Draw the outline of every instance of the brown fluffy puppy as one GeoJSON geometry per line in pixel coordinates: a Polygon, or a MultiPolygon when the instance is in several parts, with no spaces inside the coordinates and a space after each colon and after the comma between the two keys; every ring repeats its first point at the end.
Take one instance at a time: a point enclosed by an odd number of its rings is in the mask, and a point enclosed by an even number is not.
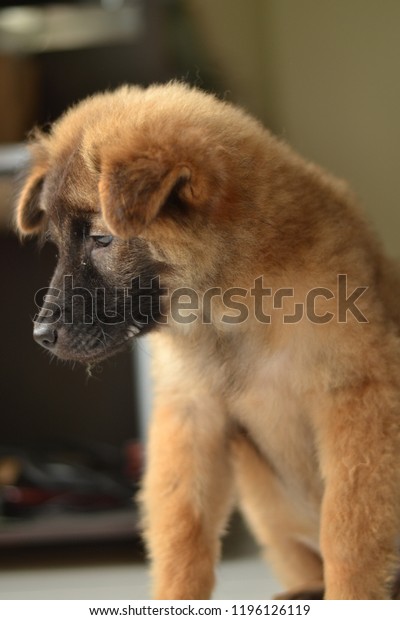
{"type": "Polygon", "coordinates": [[[17,224],[23,235],[46,231],[59,246],[59,262],[51,286],[53,291],[35,325],[35,338],[59,357],[92,363],[118,350],[137,333],[151,332],[154,350],[155,404],[150,433],[148,463],[142,494],[145,534],[153,566],[154,597],[164,599],[206,599],[212,592],[221,536],[236,500],[289,592],[282,597],[324,597],[328,599],[382,599],[394,596],[400,528],[400,283],[396,270],[383,255],[345,185],[304,160],[240,109],[178,82],[144,89],[129,87],[90,98],[68,111],[46,135],[37,135],[32,146],[33,162],[17,206],[17,224]],[[107,313],[88,322],[86,305],[81,317],[70,317],[74,290],[65,285],[65,275],[73,278],[80,291],[129,289],[117,307],[118,321],[107,321],[107,313]],[[144,289],[151,290],[146,310],[140,307],[144,289]]]}

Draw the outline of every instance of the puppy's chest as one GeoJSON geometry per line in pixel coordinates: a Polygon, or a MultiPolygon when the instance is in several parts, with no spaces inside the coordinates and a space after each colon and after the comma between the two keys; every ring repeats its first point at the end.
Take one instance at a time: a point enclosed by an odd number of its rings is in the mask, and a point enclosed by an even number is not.
{"type": "Polygon", "coordinates": [[[319,502],[322,488],[315,446],[315,440],[307,412],[307,402],[299,390],[298,369],[290,351],[281,351],[255,361],[247,370],[233,366],[228,383],[238,382],[237,388],[226,392],[226,399],[229,415],[244,428],[254,443],[273,469],[287,491],[292,498],[302,502],[319,502]]]}

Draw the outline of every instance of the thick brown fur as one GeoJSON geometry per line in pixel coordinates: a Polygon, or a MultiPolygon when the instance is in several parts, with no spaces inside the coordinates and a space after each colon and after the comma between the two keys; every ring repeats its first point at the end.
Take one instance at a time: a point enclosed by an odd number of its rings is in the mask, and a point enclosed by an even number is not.
{"type": "MultiPolygon", "coordinates": [[[[177,287],[191,287],[201,296],[211,287],[244,287],[248,318],[239,324],[224,322],[224,305],[216,298],[209,313],[201,303],[196,322],[183,324],[170,319],[152,331],[155,402],[149,440],[147,468],[142,493],[146,539],[152,563],[156,599],[205,599],[211,595],[220,540],[233,506],[237,501],[281,580],[293,598],[316,595],[331,599],[383,599],[392,597],[399,560],[397,544],[400,531],[400,281],[397,270],[384,255],[345,185],[305,160],[240,109],[183,84],[173,83],[143,89],[130,87],[92,97],[67,112],[48,135],[36,137],[33,149],[33,166],[17,206],[17,225],[24,235],[50,227],[61,250],[61,262],[76,252],[71,240],[71,219],[81,216],[95,223],[96,232],[115,235],[115,249],[91,259],[97,271],[115,275],[113,282],[125,287],[127,273],[135,274],[132,243],[139,238],[157,263],[164,265],[163,285],[170,291],[177,287]],[[346,312],[338,317],[339,275],[346,274],[348,295],[359,286],[367,289],[356,300],[360,314],[346,312]],[[313,315],[294,322],[283,322],[316,286],[333,294],[316,296],[313,315]],[[262,303],[249,293],[260,276],[271,290],[292,289],[274,305],[270,295],[262,303]],[[272,321],[260,322],[254,315],[262,307],[272,321]],[[334,317],[326,323],[317,321],[329,311],[334,317]]],[[[62,357],[78,358],[65,332],[58,332],[62,357]]],[[[90,359],[91,351],[84,349],[82,361],[90,359]]],[[[104,342],[104,356],[110,354],[104,342]]]]}

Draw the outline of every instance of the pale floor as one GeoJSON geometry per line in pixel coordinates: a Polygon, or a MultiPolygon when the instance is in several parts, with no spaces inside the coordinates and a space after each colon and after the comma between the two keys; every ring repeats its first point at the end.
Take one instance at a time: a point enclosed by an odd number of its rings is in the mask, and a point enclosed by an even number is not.
{"type": "MultiPolygon", "coordinates": [[[[82,599],[97,600],[139,600],[148,599],[150,595],[148,568],[140,551],[130,544],[109,545],[103,543],[95,545],[73,546],[56,549],[3,549],[0,555],[0,599],[24,600],[31,599],[58,600],[82,599]]],[[[245,599],[268,599],[281,589],[268,568],[259,556],[258,551],[240,522],[236,520],[225,543],[223,559],[218,569],[218,584],[213,598],[226,600],[245,599]]]]}

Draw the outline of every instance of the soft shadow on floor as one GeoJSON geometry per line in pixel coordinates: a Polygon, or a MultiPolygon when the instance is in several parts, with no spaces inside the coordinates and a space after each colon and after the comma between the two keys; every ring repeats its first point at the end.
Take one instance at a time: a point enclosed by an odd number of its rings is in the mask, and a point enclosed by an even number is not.
{"type": "MultiPolygon", "coordinates": [[[[117,600],[141,600],[150,598],[150,583],[149,572],[142,544],[137,540],[110,543],[102,542],[86,544],[72,544],[60,546],[51,546],[2,548],[0,555],[0,599],[24,600],[29,599],[60,600],[64,599],[117,600]]],[[[273,593],[281,589],[260,557],[256,546],[247,531],[241,519],[236,514],[231,523],[223,545],[223,559],[217,570],[217,585],[213,598],[226,600],[245,599],[266,599],[271,597],[273,593]]]]}

